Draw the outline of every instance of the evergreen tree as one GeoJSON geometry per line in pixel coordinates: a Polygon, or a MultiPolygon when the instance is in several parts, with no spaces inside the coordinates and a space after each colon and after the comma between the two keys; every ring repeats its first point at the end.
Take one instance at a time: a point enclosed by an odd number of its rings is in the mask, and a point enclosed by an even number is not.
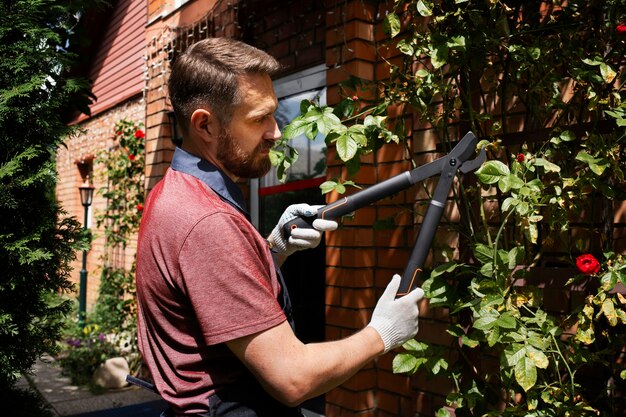
{"type": "Polygon", "coordinates": [[[60,333],[61,320],[70,308],[67,302],[61,302],[53,295],[71,290],[72,284],[68,279],[71,261],[85,242],[78,222],[67,217],[55,200],[54,192],[56,181],[54,157],[57,148],[73,129],[67,126],[61,115],[73,110],[88,111],[90,95],[88,82],[67,76],[69,70],[78,58],[68,50],[86,5],[92,6],[95,2],[44,0],[5,0],[0,3],[0,314],[0,391],[11,388],[19,374],[28,371],[42,353],[53,350],[60,333]]]}

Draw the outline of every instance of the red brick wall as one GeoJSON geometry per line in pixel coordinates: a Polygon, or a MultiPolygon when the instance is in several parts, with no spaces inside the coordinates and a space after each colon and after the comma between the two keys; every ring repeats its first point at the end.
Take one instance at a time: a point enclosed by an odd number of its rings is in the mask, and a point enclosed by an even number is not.
{"type": "MultiPolygon", "coordinates": [[[[96,156],[101,152],[111,146],[115,123],[123,118],[138,123],[144,123],[145,107],[141,97],[137,97],[84,122],[79,125],[83,131],[78,136],[66,139],[65,146],[59,147],[56,160],[59,181],[56,188],[57,199],[70,216],[76,217],[82,225],[84,217],[84,210],[81,204],[78,187],[83,181],[76,165],[76,161],[90,155],[96,156]]],[[[91,216],[92,231],[94,238],[87,260],[88,283],[87,288],[87,311],[91,309],[97,297],[104,252],[104,237],[102,228],[96,228],[96,216],[106,208],[106,200],[96,191],[107,185],[102,166],[94,163],[92,181],[95,188],[91,216]]],[[[75,284],[78,292],[79,274],[82,265],[82,257],[79,255],[74,263],[71,279],[75,284]]],[[[126,267],[130,267],[135,252],[136,242],[132,241],[124,254],[124,260],[126,267]]]]}

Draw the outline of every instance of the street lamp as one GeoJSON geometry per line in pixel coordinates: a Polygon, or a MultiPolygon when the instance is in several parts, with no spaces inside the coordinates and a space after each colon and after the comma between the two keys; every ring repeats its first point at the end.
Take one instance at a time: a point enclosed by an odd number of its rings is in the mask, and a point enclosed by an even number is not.
{"type": "MultiPolygon", "coordinates": [[[[86,311],[86,301],[87,279],[86,263],[87,261],[87,249],[83,250],[82,264],[82,268],[80,272],[79,303],[79,324],[81,328],[84,326],[85,315],[86,311]]],[[[81,203],[84,208],[84,217],[83,230],[87,229],[89,206],[92,204],[94,188],[89,182],[88,178],[79,188],[81,203]]]]}

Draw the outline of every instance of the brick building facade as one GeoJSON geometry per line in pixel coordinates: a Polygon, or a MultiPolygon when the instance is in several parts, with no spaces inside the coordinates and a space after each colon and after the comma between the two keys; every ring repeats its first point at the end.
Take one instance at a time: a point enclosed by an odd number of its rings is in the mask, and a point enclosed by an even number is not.
{"type": "MultiPolygon", "coordinates": [[[[270,53],[280,61],[284,69],[275,79],[287,79],[303,70],[317,68],[323,74],[326,104],[333,105],[340,100],[339,83],[352,75],[374,81],[387,78],[389,69],[382,59],[397,60],[397,51],[384,49],[379,42],[385,39],[381,18],[391,3],[356,0],[287,0],[279,2],[268,0],[211,1],[151,0],[147,2],[145,27],[142,31],[143,53],[145,58],[142,91],[107,108],[80,123],[87,133],[69,141],[67,149],[61,149],[57,160],[61,180],[57,192],[66,210],[80,219],[82,211],[76,188],[81,179],[75,164],[77,160],[106,148],[115,121],[123,117],[145,123],[146,139],[146,189],[151,189],[167,171],[174,149],[166,85],[170,60],[195,41],[212,36],[225,36],[240,39],[270,53]]],[[[331,340],[347,336],[366,325],[377,300],[392,275],[403,270],[416,234],[412,208],[420,209],[420,202],[427,200],[425,192],[410,190],[371,206],[358,210],[353,217],[347,218],[338,231],[327,234],[324,261],[322,297],[314,307],[322,313],[324,339],[331,340]],[[372,230],[375,220],[393,218],[396,227],[388,230],[372,230]]],[[[344,384],[326,395],[323,411],[327,416],[340,417],[360,416],[373,417],[432,415],[445,403],[445,397],[451,388],[451,380],[428,379],[418,372],[413,378],[392,373],[393,354],[388,354],[367,366],[344,384]]],[[[354,181],[363,186],[372,185],[410,168],[410,157],[414,156],[419,164],[432,160],[436,148],[435,135],[417,124],[412,126],[411,154],[401,145],[387,145],[379,152],[364,159],[354,181]]],[[[448,317],[430,310],[423,302],[419,339],[447,346],[453,341],[446,331],[448,317]]],[[[90,304],[96,299],[98,263],[103,249],[102,238],[98,236],[89,255],[90,304]]],[[[331,147],[326,154],[326,178],[348,178],[344,168],[331,147]]],[[[459,236],[443,222],[439,228],[437,241],[459,249],[459,236]]],[[[615,209],[615,223],[626,224],[626,206],[615,209]]],[[[242,183],[250,200],[257,198],[257,186],[242,183]]],[[[626,248],[623,229],[617,229],[618,251],[626,248]]],[[[460,216],[450,205],[445,218],[456,222],[460,216]]],[[[96,197],[93,210],[103,209],[105,202],[96,197]]],[[[326,197],[329,203],[339,197],[332,193],[326,197]]],[[[126,256],[133,257],[132,244],[126,256]]]]}

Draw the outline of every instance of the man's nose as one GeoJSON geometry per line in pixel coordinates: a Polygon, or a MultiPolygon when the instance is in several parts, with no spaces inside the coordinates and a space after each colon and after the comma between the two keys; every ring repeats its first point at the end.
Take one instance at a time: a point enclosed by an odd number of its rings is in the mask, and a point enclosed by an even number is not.
{"type": "Polygon", "coordinates": [[[271,117],[271,126],[268,130],[266,134],[266,139],[271,141],[276,142],[282,137],[282,133],[274,117],[271,117]]]}

